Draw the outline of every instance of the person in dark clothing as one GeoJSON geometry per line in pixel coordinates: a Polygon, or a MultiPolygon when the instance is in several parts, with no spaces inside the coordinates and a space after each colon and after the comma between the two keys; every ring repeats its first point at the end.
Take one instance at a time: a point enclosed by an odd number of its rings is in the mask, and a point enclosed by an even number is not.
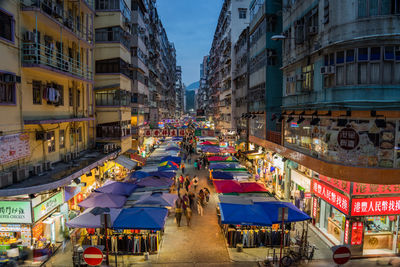
{"type": "Polygon", "coordinates": [[[183,212],[183,202],[181,198],[178,198],[177,202],[176,200],[175,215],[178,228],[179,226],[180,228],[180,224],[183,212]]]}
{"type": "Polygon", "coordinates": [[[184,183],[185,188],[188,193],[189,191],[190,180],[188,176],[186,176],[184,183]]]}

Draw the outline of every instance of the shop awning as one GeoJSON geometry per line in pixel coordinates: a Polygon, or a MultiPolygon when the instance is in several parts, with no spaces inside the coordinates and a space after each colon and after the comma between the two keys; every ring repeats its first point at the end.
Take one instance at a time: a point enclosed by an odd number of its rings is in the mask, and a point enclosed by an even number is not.
{"type": "Polygon", "coordinates": [[[141,171],[136,171],[132,173],[131,172],[130,178],[142,179],[149,176],[151,175],[147,172],[141,171]]]}
{"type": "Polygon", "coordinates": [[[176,162],[174,163],[180,164],[181,162],[181,157],[167,156],[162,158],[161,158],[160,162],[169,161],[176,162]]]}
{"type": "Polygon", "coordinates": [[[110,181],[101,187],[95,190],[98,192],[106,193],[110,193],[118,195],[128,196],[131,195],[132,191],[133,193],[137,187],[137,185],[131,183],[119,182],[114,181],[110,181]]]}
{"type": "Polygon", "coordinates": [[[240,184],[241,188],[242,186],[243,192],[268,192],[264,184],[255,182],[241,182],[240,184]]]}
{"type": "Polygon", "coordinates": [[[214,171],[212,173],[211,171],[212,178],[215,179],[232,180],[234,179],[233,175],[228,172],[214,171]]]}
{"type": "MultiPolygon", "coordinates": [[[[84,212],[66,223],[67,226],[73,228],[99,228],[103,227],[101,224],[101,216],[103,215],[95,215],[90,212],[95,208],[89,208],[84,211],[84,212]]],[[[110,208],[110,213],[109,211],[111,221],[111,225],[108,227],[112,227],[115,220],[117,218],[121,211],[121,209],[118,209],[110,208]]]]}
{"type": "Polygon", "coordinates": [[[242,182],[240,183],[234,180],[213,180],[214,185],[217,192],[220,193],[240,193],[261,192],[268,192],[268,191],[263,184],[255,182],[242,182]]]}
{"type": "Polygon", "coordinates": [[[124,205],[126,201],[126,197],[124,196],[113,194],[106,193],[92,192],[90,196],[78,204],[80,207],[89,208],[93,207],[110,208],[122,208],[124,205]]]}
{"type": "Polygon", "coordinates": [[[130,158],[135,161],[140,163],[144,165],[146,163],[146,159],[137,154],[133,153],[131,155],[130,153],[130,158]]]}
{"type": "Polygon", "coordinates": [[[245,194],[228,195],[226,194],[218,194],[219,202],[223,203],[240,204],[253,204],[256,202],[260,202],[277,201],[276,198],[272,197],[262,196],[253,196],[245,194]]]}
{"type": "Polygon", "coordinates": [[[113,228],[118,229],[135,229],[156,230],[160,230],[164,228],[165,222],[167,217],[168,211],[166,208],[152,207],[131,207],[133,208],[123,209],[117,218],[114,222],[113,228]]]}
{"type": "Polygon", "coordinates": [[[241,168],[242,166],[238,163],[223,162],[220,162],[216,163],[210,163],[209,169],[232,169],[241,168]]]}
{"type": "Polygon", "coordinates": [[[221,214],[221,223],[224,224],[246,225],[269,226],[273,224],[265,211],[261,206],[255,205],[241,204],[219,203],[221,214]]]}
{"type": "Polygon", "coordinates": [[[121,155],[115,159],[115,162],[121,165],[130,170],[132,170],[137,166],[137,162],[134,161],[130,159],[127,156],[121,155]]]}
{"type": "Polygon", "coordinates": [[[152,177],[146,177],[136,182],[136,185],[140,187],[171,187],[174,182],[173,180],[168,178],[152,177]]]}
{"type": "Polygon", "coordinates": [[[164,178],[169,178],[171,179],[175,177],[176,175],[177,174],[173,171],[155,171],[153,172],[149,172],[149,175],[152,176],[164,178]]]}

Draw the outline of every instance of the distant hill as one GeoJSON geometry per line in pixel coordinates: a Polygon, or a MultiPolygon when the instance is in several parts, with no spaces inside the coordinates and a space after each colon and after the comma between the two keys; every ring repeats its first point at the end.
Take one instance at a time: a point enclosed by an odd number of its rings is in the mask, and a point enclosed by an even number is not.
{"type": "Polygon", "coordinates": [[[186,91],[189,91],[194,90],[199,88],[200,84],[200,83],[201,82],[197,81],[192,83],[186,87],[186,91]]]}

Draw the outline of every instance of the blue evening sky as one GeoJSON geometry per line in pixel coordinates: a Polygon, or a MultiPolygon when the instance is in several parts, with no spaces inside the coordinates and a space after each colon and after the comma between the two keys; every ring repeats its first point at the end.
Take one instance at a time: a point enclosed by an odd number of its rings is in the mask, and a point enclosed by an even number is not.
{"type": "Polygon", "coordinates": [[[186,86],[191,83],[199,80],[200,72],[200,65],[204,56],[208,54],[211,47],[213,35],[215,30],[220,10],[222,6],[223,0],[157,0],[157,7],[158,13],[165,28],[170,42],[173,42],[177,51],[177,65],[182,65],[182,71],[183,81],[186,86]]]}

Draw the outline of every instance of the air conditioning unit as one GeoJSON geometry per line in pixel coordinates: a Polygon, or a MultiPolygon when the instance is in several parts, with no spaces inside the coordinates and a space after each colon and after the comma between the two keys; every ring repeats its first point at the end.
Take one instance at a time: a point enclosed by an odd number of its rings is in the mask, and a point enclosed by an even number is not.
{"type": "Polygon", "coordinates": [[[104,144],[103,148],[103,152],[104,154],[108,154],[110,151],[110,149],[109,144],[104,144]]]}
{"type": "Polygon", "coordinates": [[[72,157],[71,153],[66,153],[63,157],[63,162],[67,163],[71,162],[72,158],[72,157]]]}
{"type": "Polygon", "coordinates": [[[335,66],[323,66],[322,68],[321,66],[320,73],[323,75],[327,75],[334,74],[335,72],[335,66]]]}
{"type": "Polygon", "coordinates": [[[35,164],[37,165],[33,165],[32,168],[32,174],[34,175],[38,175],[42,173],[42,164],[35,164]]]}
{"type": "Polygon", "coordinates": [[[0,188],[5,187],[12,184],[13,182],[13,174],[10,172],[1,172],[0,175],[0,188]]]}
{"type": "Polygon", "coordinates": [[[303,81],[305,78],[303,74],[297,74],[296,76],[296,80],[299,81],[303,81]]]}
{"type": "Polygon", "coordinates": [[[335,66],[329,66],[329,74],[335,74],[336,69],[335,66]]]}
{"type": "Polygon", "coordinates": [[[7,83],[11,83],[16,82],[16,76],[11,74],[4,74],[3,77],[4,82],[7,83]]]}
{"type": "Polygon", "coordinates": [[[25,167],[20,167],[13,170],[12,175],[14,183],[22,181],[28,178],[29,176],[29,167],[27,166],[23,166],[25,167]]]}
{"type": "Polygon", "coordinates": [[[53,169],[53,163],[51,161],[47,161],[43,163],[42,166],[43,171],[49,171],[53,169]]]}
{"type": "Polygon", "coordinates": [[[35,42],[35,33],[31,31],[26,31],[28,32],[25,32],[23,36],[23,40],[26,42],[35,42]]]}
{"type": "Polygon", "coordinates": [[[316,35],[318,32],[318,27],[316,26],[311,26],[309,27],[308,28],[308,35],[316,35]]]}

